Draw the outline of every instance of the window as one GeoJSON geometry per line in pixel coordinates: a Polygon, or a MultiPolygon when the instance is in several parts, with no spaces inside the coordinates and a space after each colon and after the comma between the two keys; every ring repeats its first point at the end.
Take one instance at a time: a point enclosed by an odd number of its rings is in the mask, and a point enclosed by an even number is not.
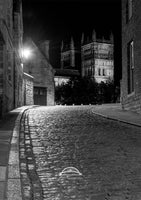
{"type": "Polygon", "coordinates": [[[105,69],[103,69],[103,76],[105,76],[105,69]]]}
{"type": "Polygon", "coordinates": [[[131,19],[133,10],[133,0],[127,0],[126,9],[126,22],[129,23],[127,22],[131,19]]]}
{"type": "Polygon", "coordinates": [[[99,77],[101,74],[101,69],[99,67],[98,72],[99,77]]]}
{"type": "Polygon", "coordinates": [[[8,52],[7,50],[7,76],[9,81],[12,81],[12,55],[9,50],[8,52]]]}
{"type": "Polygon", "coordinates": [[[132,93],[134,90],[134,45],[133,41],[132,41],[128,43],[127,48],[127,63],[128,75],[127,79],[128,77],[128,94],[132,93]]]}

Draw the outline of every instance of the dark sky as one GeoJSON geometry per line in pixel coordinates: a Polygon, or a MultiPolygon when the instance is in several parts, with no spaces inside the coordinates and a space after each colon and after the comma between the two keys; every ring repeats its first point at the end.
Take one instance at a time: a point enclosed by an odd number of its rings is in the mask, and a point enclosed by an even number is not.
{"type": "Polygon", "coordinates": [[[95,28],[97,32],[102,33],[100,34],[105,34],[112,30],[112,31],[116,33],[120,27],[120,0],[23,0],[23,7],[24,25],[24,29],[25,35],[30,36],[38,40],[46,38],[52,40],[58,40],[69,37],[71,34],[76,38],[80,36],[82,31],[87,32],[92,32],[92,29],[95,28]]]}
{"type": "Polygon", "coordinates": [[[91,35],[93,29],[95,29],[99,38],[103,36],[108,37],[111,31],[114,33],[115,43],[115,54],[117,55],[115,58],[116,65],[120,65],[120,57],[121,51],[120,53],[121,46],[120,48],[121,40],[121,13],[120,0],[23,0],[23,8],[24,30],[24,36],[28,36],[32,38],[36,42],[46,39],[51,41],[51,48],[54,49],[54,59],[59,51],[60,45],[61,40],[68,40],[69,42],[71,36],[73,36],[74,40],[79,43],[81,39],[82,31],[87,35],[91,35]]]}

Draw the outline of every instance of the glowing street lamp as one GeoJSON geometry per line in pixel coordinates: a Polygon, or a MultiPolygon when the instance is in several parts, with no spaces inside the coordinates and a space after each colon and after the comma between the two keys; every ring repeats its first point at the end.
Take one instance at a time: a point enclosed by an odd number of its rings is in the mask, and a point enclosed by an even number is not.
{"type": "Polygon", "coordinates": [[[32,56],[32,52],[30,48],[26,47],[22,49],[22,58],[24,59],[28,59],[32,56]]]}

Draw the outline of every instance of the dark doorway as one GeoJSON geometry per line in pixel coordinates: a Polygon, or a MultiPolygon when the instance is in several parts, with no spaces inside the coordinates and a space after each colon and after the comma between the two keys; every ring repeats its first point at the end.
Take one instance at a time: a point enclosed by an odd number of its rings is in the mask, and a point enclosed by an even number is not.
{"type": "Polygon", "coordinates": [[[47,89],[43,87],[34,87],[34,105],[47,105],[47,89]]]}

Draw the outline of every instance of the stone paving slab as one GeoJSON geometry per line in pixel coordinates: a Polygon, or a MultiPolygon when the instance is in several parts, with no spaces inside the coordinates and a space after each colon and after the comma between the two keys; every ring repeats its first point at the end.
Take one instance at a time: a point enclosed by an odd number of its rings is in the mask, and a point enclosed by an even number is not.
{"type": "Polygon", "coordinates": [[[7,144],[1,144],[0,147],[0,165],[1,165],[4,166],[2,165],[7,165],[8,159],[9,145],[7,144]]]}
{"type": "Polygon", "coordinates": [[[7,138],[11,139],[10,138],[11,134],[12,136],[12,131],[8,131],[0,130],[0,139],[7,138]]]}
{"type": "Polygon", "coordinates": [[[6,167],[4,166],[0,166],[0,182],[5,180],[6,178],[6,167]]]}
{"type": "Polygon", "coordinates": [[[23,112],[27,109],[31,108],[33,106],[23,106],[12,111],[5,116],[4,117],[0,122],[0,200],[22,200],[21,187],[20,175],[19,170],[19,153],[18,155],[19,149],[19,142],[18,140],[19,136],[19,132],[20,120],[23,112]]]}
{"type": "Polygon", "coordinates": [[[122,122],[133,125],[138,126],[140,127],[141,125],[141,114],[139,113],[137,113],[132,111],[122,110],[122,108],[120,104],[115,104],[109,105],[111,104],[104,104],[106,105],[102,104],[104,105],[94,106],[92,108],[92,112],[95,114],[97,114],[107,118],[110,119],[116,120],[122,122]]]}
{"type": "Polygon", "coordinates": [[[7,200],[22,200],[21,187],[21,183],[20,179],[8,179],[8,187],[7,196],[7,200]]]}
{"type": "Polygon", "coordinates": [[[5,186],[5,182],[1,182],[0,180],[0,200],[3,200],[4,198],[4,192],[5,186]]]}
{"type": "Polygon", "coordinates": [[[8,177],[12,179],[13,178],[20,178],[19,166],[18,168],[17,164],[12,165],[14,164],[10,165],[9,164],[8,171],[8,177]]]}

